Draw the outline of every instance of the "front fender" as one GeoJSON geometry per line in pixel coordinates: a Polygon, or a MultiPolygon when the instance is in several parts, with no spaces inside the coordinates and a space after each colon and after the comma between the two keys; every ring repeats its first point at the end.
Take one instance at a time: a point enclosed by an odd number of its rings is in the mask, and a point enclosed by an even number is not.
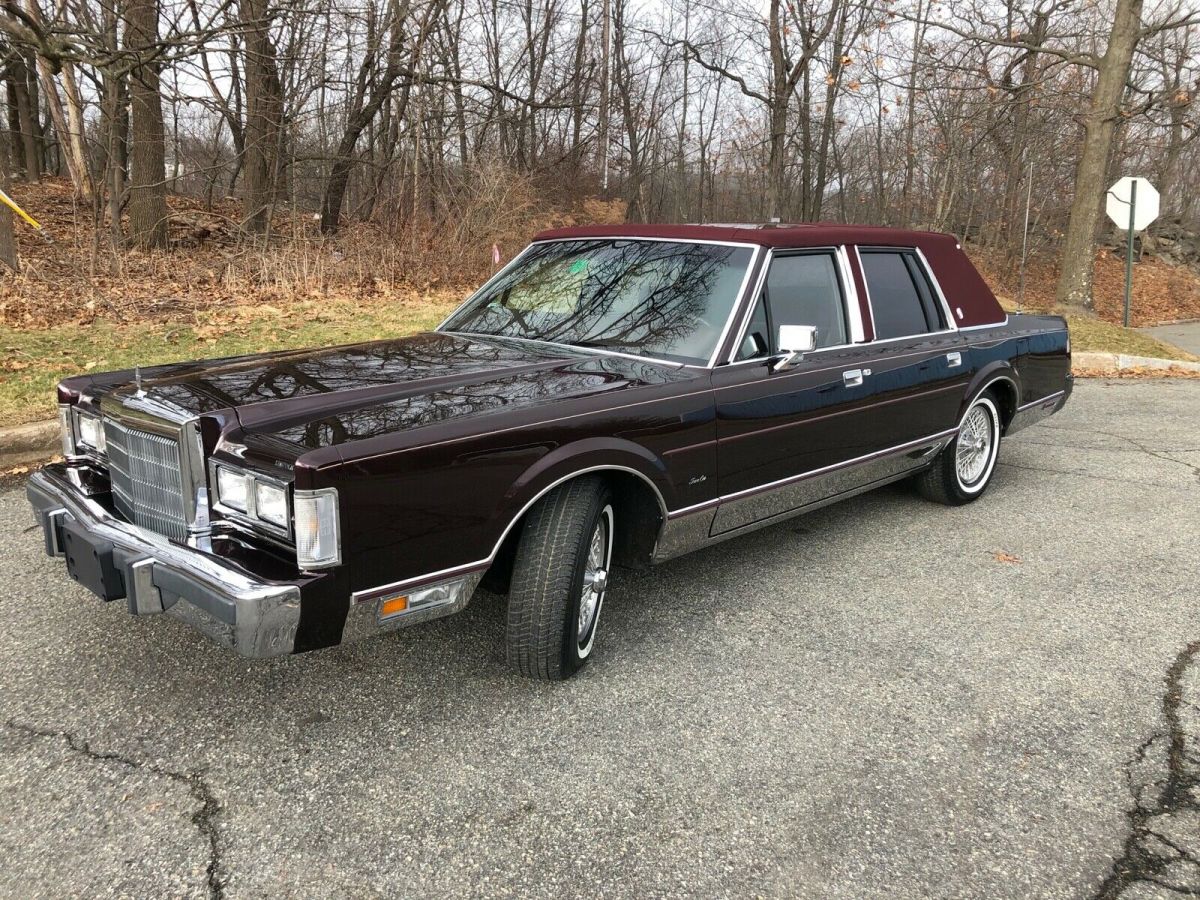
{"type": "Polygon", "coordinates": [[[555,486],[575,476],[594,471],[622,471],[638,477],[653,489],[663,519],[676,504],[674,488],[668,476],[665,462],[648,449],[633,442],[613,437],[592,437],[560,446],[535,462],[515,481],[505,497],[500,518],[508,521],[505,533],[524,511],[555,486]]]}

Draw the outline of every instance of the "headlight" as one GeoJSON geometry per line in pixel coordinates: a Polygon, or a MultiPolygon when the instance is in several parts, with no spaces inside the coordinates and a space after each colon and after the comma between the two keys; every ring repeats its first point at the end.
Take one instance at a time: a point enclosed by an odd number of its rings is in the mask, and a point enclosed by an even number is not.
{"type": "Polygon", "coordinates": [[[99,418],[76,409],[74,413],[76,425],[76,437],[78,445],[92,449],[103,454],[106,450],[105,435],[99,418]]]}
{"type": "Polygon", "coordinates": [[[255,481],[255,512],[260,519],[286,528],[288,520],[288,507],[286,490],[280,486],[260,481],[255,481]]]}
{"type": "Polygon", "coordinates": [[[267,476],[220,463],[210,463],[210,479],[215,481],[216,502],[225,509],[242,515],[236,517],[263,524],[268,530],[287,532],[289,524],[289,487],[267,476]]]}
{"type": "Polygon", "coordinates": [[[317,569],[335,566],[341,563],[337,491],[333,487],[310,491],[296,490],[294,496],[295,534],[298,566],[302,569],[317,569]]]}
{"type": "Polygon", "coordinates": [[[217,466],[217,488],[219,503],[242,512],[248,512],[249,495],[251,480],[249,474],[223,466],[217,466]]]}

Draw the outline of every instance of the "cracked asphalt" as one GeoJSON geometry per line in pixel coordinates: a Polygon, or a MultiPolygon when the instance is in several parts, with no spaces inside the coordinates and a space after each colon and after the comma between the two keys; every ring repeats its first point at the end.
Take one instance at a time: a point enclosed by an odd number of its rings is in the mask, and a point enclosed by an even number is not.
{"type": "Polygon", "coordinates": [[[613,583],[593,664],[575,681],[549,686],[510,677],[503,664],[501,600],[481,594],[462,615],[345,648],[256,664],[234,658],[172,620],[128,617],[119,602],[107,606],[68,583],[60,562],[44,558],[20,489],[0,495],[0,897],[506,896],[1093,897],[1145,900],[1200,892],[1200,527],[1200,386],[1193,381],[1084,381],[1064,412],[1004,443],[995,482],[981,501],[958,510],[934,506],[897,485],[613,583]]]}

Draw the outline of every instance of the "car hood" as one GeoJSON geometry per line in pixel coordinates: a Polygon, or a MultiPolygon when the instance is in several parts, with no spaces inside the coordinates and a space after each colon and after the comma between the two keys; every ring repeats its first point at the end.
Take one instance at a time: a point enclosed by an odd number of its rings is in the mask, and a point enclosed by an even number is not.
{"type": "MultiPolygon", "coordinates": [[[[256,435],[274,445],[289,444],[298,452],[435,424],[450,419],[491,414],[503,410],[693,377],[696,371],[668,364],[594,353],[563,346],[509,339],[432,332],[396,339],[324,349],[276,353],[154,367],[142,372],[140,388],[146,399],[198,416],[233,411],[239,426],[235,440],[258,443],[256,435]]],[[[123,376],[113,385],[94,378],[90,386],[119,401],[139,389],[127,373],[112,373],[123,376]]]]}

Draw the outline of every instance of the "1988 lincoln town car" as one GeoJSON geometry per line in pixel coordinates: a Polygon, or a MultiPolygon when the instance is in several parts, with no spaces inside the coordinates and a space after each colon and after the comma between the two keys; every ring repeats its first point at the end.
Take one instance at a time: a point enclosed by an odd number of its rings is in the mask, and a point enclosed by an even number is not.
{"type": "Polygon", "coordinates": [[[865,226],[585,226],[544,233],[431,333],[349,346],[188,363],[66,379],[58,388],[65,460],[32,476],[27,488],[50,555],[65,557],[69,576],[106,600],[126,599],[130,613],[175,615],[241,654],[260,657],[312,650],[459,611],[484,577],[508,597],[507,658],[522,674],[547,679],[569,678],[590,656],[612,567],[653,564],[908,476],[926,497],[959,505],[983,495],[995,466],[1002,437],[1060,409],[1072,390],[1066,322],[1051,316],[1007,315],[952,236],[865,226]]]}

